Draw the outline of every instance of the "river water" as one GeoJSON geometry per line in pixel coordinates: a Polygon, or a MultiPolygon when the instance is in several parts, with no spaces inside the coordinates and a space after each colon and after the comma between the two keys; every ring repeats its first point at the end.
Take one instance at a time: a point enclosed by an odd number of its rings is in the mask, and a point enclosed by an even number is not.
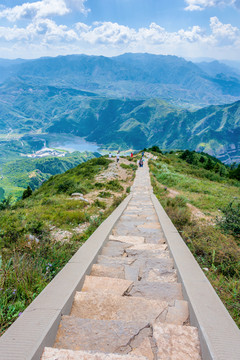
{"type": "Polygon", "coordinates": [[[93,152],[99,152],[99,146],[95,143],[88,142],[83,138],[78,137],[70,134],[49,134],[43,137],[47,138],[46,139],[47,147],[51,148],[58,149],[66,150],[70,152],[77,151],[82,152],[86,151],[93,152]]]}

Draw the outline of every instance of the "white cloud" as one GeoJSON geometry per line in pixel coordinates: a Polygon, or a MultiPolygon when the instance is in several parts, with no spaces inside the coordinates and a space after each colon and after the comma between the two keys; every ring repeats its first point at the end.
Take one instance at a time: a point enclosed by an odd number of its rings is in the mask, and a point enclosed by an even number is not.
{"type": "Polygon", "coordinates": [[[41,0],[31,3],[27,2],[22,4],[23,5],[16,6],[12,8],[8,8],[0,9],[0,18],[5,18],[11,22],[15,22],[21,19],[33,19],[46,18],[50,16],[62,16],[68,14],[71,10],[71,6],[75,7],[82,13],[86,15],[89,10],[85,8],[84,4],[86,0],[41,0]]]}
{"type": "Polygon", "coordinates": [[[212,30],[212,37],[218,45],[235,45],[239,43],[240,39],[240,29],[236,27],[234,27],[230,24],[225,24],[221,23],[217,17],[212,17],[210,20],[210,26],[212,30]]]}
{"type": "Polygon", "coordinates": [[[85,7],[85,2],[86,4],[87,0],[66,0],[66,2],[69,6],[71,8],[76,8],[77,10],[85,15],[87,15],[90,11],[91,10],[85,7]]]}
{"type": "Polygon", "coordinates": [[[147,52],[159,54],[165,54],[176,55],[186,57],[195,57],[205,56],[218,58],[227,57],[233,59],[238,59],[240,51],[240,29],[229,24],[224,24],[216,17],[211,17],[209,25],[209,32],[198,26],[179,30],[174,32],[170,32],[156,23],[152,23],[149,27],[142,27],[137,30],[117,23],[107,22],[95,22],[90,26],[80,22],[71,27],[64,25],[57,25],[53,20],[42,18],[36,18],[26,28],[21,28],[16,26],[10,27],[0,27],[0,42],[1,48],[9,48],[8,52],[0,53],[0,57],[13,57],[26,56],[27,53],[29,57],[46,56],[52,56],[61,54],[78,53],[95,54],[109,56],[116,55],[126,52],[147,52]]]}
{"type": "Polygon", "coordinates": [[[185,0],[185,1],[188,6],[184,9],[190,11],[201,10],[199,11],[203,10],[208,7],[227,6],[233,6],[238,7],[239,5],[240,0],[185,0]]]}

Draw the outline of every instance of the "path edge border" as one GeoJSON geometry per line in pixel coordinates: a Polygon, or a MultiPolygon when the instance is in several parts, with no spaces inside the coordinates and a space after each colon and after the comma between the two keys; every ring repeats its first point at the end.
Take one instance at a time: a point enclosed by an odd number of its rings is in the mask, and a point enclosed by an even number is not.
{"type": "Polygon", "coordinates": [[[202,360],[224,360],[228,359],[235,360],[240,360],[240,332],[237,326],[213,288],[185,243],[160,203],[156,196],[152,193],[151,197],[171,254],[173,258],[178,274],[178,278],[182,282],[183,290],[183,296],[189,302],[190,324],[198,328],[202,355],[202,360]]]}
{"type": "Polygon", "coordinates": [[[69,315],[75,292],[81,290],[86,275],[90,273],[91,269],[108,238],[113,228],[126,208],[132,197],[130,193],[112,213],[95,231],[79,249],[64,267],[36,298],[25,310],[22,314],[9,328],[0,339],[0,360],[40,360],[44,347],[53,345],[57,331],[62,315],[69,315]]]}

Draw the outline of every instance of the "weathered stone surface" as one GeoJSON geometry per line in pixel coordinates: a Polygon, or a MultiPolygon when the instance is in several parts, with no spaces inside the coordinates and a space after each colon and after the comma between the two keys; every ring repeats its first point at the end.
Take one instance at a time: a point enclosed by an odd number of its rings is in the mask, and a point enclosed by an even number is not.
{"type": "Polygon", "coordinates": [[[139,356],[143,356],[150,360],[154,360],[154,356],[151,345],[149,338],[150,337],[145,337],[140,344],[135,347],[131,353],[132,354],[139,356]]]}
{"type": "Polygon", "coordinates": [[[150,269],[155,269],[156,267],[159,271],[159,273],[163,273],[167,271],[171,271],[173,269],[174,265],[173,260],[170,258],[161,258],[159,259],[155,257],[151,258],[149,258],[143,259],[145,258],[138,259],[143,263],[144,261],[144,268],[148,273],[150,269]]]}
{"type": "Polygon", "coordinates": [[[177,325],[182,325],[187,322],[187,321],[189,317],[188,305],[187,301],[181,300],[176,300],[174,306],[168,308],[168,311],[165,322],[170,323],[177,325]]]}
{"type": "Polygon", "coordinates": [[[161,227],[159,222],[146,222],[148,223],[143,223],[143,225],[138,225],[138,228],[149,229],[160,229],[161,227]]]}
{"type": "Polygon", "coordinates": [[[177,273],[175,269],[170,270],[172,271],[161,272],[156,268],[153,269],[150,269],[148,273],[146,274],[145,272],[145,278],[142,274],[144,280],[145,279],[148,282],[169,282],[167,283],[173,282],[177,282],[177,273]]]}
{"type": "Polygon", "coordinates": [[[152,322],[168,307],[168,303],[166,301],[154,300],[149,300],[138,297],[126,297],[102,293],[91,293],[77,292],[75,296],[70,316],[77,316],[75,317],[103,320],[139,321],[143,321],[152,322]]]}
{"type": "Polygon", "coordinates": [[[123,279],[125,278],[125,275],[124,266],[113,267],[101,265],[102,264],[94,264],[90,275],[92,276],[107,277],[123,279]]]}
{"type": "Polygon", "coordinates": [[[82,290],[82,292],[87,292],[110,293],[121,296],[126,292],[133,283],[132,281],[125,280],[106,277],[105,277],[86,276],[82,290]]]}
{"type": "Polygon", "coordinates": [[[181,284],[177,283],[166,283],[152,282],[154,283],[142,281],[138,283],[134,283],[133,288],[129,291],[129,295],[134,297],[138,296],[142,297],[146,299],[158,299],[164,301],[170,302],[175,300],[177,299],[181,300],[183,299],[182,295],[181,284]]]}
{"type": "Polygon", "coordinates": [[[137,259],[126,257],[111,257],[100,255],[98,257],[98,263],[101,264],[108,266],[114,267],[118,267],[121,265],[129,265],[133,264],[136,260],[137,259]]]}
{"type": "Polygon", "coordinates": [[[132,245],[130,244],[124,243],[116,241],[109,241],[106,245],[102,250],[101,254],[105,256],[112,256],[116,257],[121,256],[124,254],[125,249],[126,249],[132,245]]]}
{"type": "Polygon", "coordinates": [[[200,346],[198,336],[198,332],[196,328],[188,326],[182,326],[170,324],[153,325],[153,336],[156,342],[158,349],[157,359],[162,360],[201,360],[200,351],[200,346]]]}
{"type": "Polygon", "coordinates": [[[145,360],[149,358],[142,356],[129,355],[109,354],[97,352],[81,351],[76,351],[63,349],[49,348],[45,348],[43,354],[41,358],[41,360],[145,360]]]}
{"type": "Polygon", "coordinates": [[[132,340],[144,329],[149,325],[145,322],[132,322],[110,321],[87,319],[83,319],[70,316],[63,316],[58,331],[54,347],[75,350],[94,351],[110,353],[128,354],[132,349],[130,345],[132,340]]]}
{"type": "Polygon", "coordinates": [[[159,233],[154,236],[154,233],[153,235],[145,234],[144,235],[146,240],[145,241],[146,243],[153,244],[165,244],[166,242],[166,240],[164,236],[162,236],[164,235],[163,234],[159,234],[159,233]]]}
{"type": "Polygon", "coordinates": [[[124,265],[124,267],[125,279],[127,280],[134,281],[132,282],[138,281],[139,277],[139,266],[138,264],[134,264],[132,265],[124,265]]]}
{"type": "Polygon", "coordinates": [[[129,256],[144,256],[144,258],[149,257],[156,257],[160,258],[164,257],[169,258],[170,256],[170,254],[168,250],[165,249],[167,249],[167,245],[165,244],[142,244],[140,245],[136,245],[129,247],[126,250],[125,248],[125,253],[129,256]]]}
{"type": "Polygon", "coordinates": [[[109,240],[119,241],[120,242],[132,244],[143,244],[144,242],[144,237],[138,236],[118,236],[110,235],[109,238],[109,240]]]}

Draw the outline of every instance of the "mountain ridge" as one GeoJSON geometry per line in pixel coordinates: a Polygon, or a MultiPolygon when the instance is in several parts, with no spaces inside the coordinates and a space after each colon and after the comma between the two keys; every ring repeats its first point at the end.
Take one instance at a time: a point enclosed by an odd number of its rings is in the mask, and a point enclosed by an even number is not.
{"type": "Polygon", "coordinates": [[[203,66],[176,56],[166,55],[128,53],[113,57],[78,55],[59,56],[54,58],[49,57],[31,60],[22,60],[15,61],[1,70],[1,60],[0,64],[0,83],[14,77],[32,85],[50,85],[60,87],[68,87],[97,93],[101,96],[122,98],[126,97],[133,98],[144,98],[159,97],[182,107],[200,107],[213,104],[232,102],[240,99],[240,75],[231,68],[219,63],[220,70],[225,69],[226,73],[217,73],[209,70],[212,65],[203,66]]]}

